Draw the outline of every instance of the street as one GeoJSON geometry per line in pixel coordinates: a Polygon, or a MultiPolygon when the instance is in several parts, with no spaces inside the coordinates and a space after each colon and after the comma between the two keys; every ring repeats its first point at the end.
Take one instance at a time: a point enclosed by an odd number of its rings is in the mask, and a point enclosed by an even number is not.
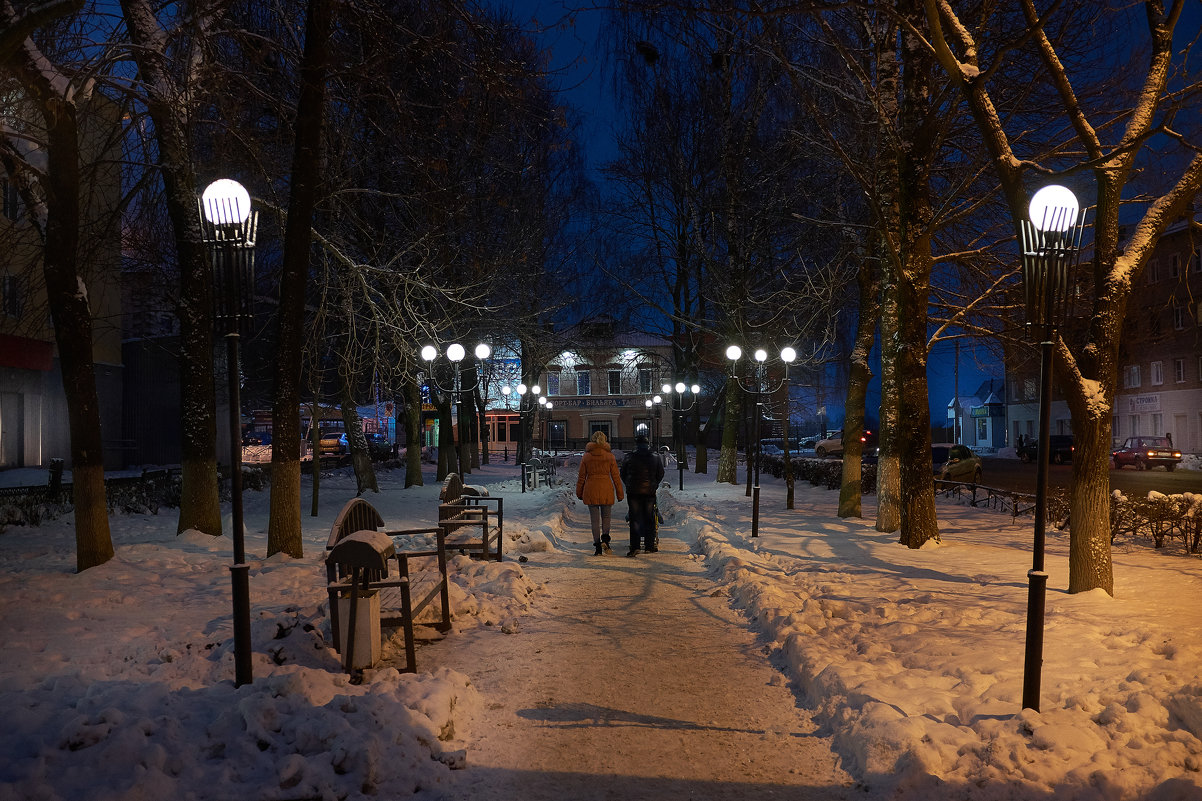
{"type": "MultiPolygon", "coordinates": [[[[1179,468],[1171,473],[1161,469],[1138,471],[1133,468],[1127,468],[1120,470],[1109,470],[1111,489],[1119,489],[1127,495],[1144,495],[1153,490],[1167,494],[1202,493],[1202,472],[1179,468]]],[[[983,484],[992,487],[1034,493],[1038,466],[1034,463],[1024,463],[1015,459],[987,458],[982,458],[983,470],[983,484]]],[[[1067,489],[1071,483],[1072,465],[1049,465],[1049,487],[1067,489]]]]}

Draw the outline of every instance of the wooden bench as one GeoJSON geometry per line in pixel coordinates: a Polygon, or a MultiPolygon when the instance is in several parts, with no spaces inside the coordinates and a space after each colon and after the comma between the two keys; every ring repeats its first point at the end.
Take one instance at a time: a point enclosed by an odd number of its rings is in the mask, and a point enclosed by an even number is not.
{"type": "Polygon", "coordinates": [[[465,487],[458,473],[449,473],[443,483],[439,497],[438,524],[446,529],[449,548],[470,555],[479,555],[483,558],[502,561],[503,536],[503,499],[480,494],[471,487],[465,487]],[[487,504],[496,503],[495,510],[487,504]]]}
{"type": "MultiPolygon", "coordinates": [[[[416,663],[413,626],[418,615],[438,596],[441,603],[441,615],[436,622],[419,624],[432,626],[444,632],[450,629],[451,621],[446,555],[446,529],[442,526],[401,530],[383,529],[384,522],[378,511],[363,498],[355,498],[346,503],[334,521],[327,544],[327,587],[329,595],[331,624],[335,650],[340,644],[339,604],[364,590],[380,592],[381,627],[403,627],[407,662],[406,672],[416,672],[416,663]],[[359,590],[352,587],[350,570],[328,557],[337,545],[356,532],[382,532],[395,543],[396,576],[382,576],[383,571],[360,570],[359,590]],[[418,558],[433,558],[438,562],[433,588],[415,604],[410,597],[416,576],[410,571],[410,561],[418,558]],[[422,549],[407,548],[411,543],[405,539],[434,536],[435,547],[422,549]]],[[[418,571],[426,577],[434,571],[418,571]]]]}

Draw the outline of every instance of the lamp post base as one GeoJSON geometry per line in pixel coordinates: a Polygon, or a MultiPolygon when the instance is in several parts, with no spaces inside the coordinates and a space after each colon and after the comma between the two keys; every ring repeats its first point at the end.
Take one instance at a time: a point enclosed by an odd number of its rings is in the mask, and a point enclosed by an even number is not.
{"type": "Polygon", "coordinates": [[[232,588],[235,661],[235,686],[253,683],[253,673],[251,657],[250,608],[249,589],[249,564],[241,563],[230,566],[232,588]]]}
{"type": "Polygon", "coordinates": [[[1039,712],[1040,704],[1040,694],[1046,590],[1048,573],[1031,569],[1028,573],[1029,583],[1028,607],[1022,702],[1022,708],[1029,708],[1039,712]]]}

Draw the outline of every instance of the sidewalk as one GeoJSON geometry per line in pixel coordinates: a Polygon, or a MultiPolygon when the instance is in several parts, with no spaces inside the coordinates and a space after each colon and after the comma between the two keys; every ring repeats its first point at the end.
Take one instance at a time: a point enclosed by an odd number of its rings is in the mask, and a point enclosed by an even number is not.
{"type": "Polygon", "coordinates": [[[627,539],[621,502],[615,507],[613,555],[594,557],[586,509],[578,504],[569,512],[568,528],[557,552],[531,555],[525,574],[541,587],[535,610],[506,633],[498,627],[470,630],[422,648],[423,664],[450,667],[469,675],[484,698],[484,713],[471,725],[466,769],[455,772],[449,798],[482,801],[514,799],[849,799],[863,795],[836,763],[828,738],[819,737],[780,673],[769,664],[763,648],[707,575],[703,563],[667,526],[661,527],[660,553],[625,559],[627,539]]]}

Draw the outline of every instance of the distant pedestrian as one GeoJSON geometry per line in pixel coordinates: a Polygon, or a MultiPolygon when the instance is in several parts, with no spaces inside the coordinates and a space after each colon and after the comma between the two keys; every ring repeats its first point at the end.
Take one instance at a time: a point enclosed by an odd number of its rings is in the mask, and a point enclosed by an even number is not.
{"type": "Polygon", "coordinates": [[[648,554],[658,551],[655,540],[656,522],[655,498],[657,489],[664,476],[663,461],[650,451],[647,437],[639,435],[636,439],[636,450],[624,459],[620,473],[626,488],[630,531],[630,549],[627,556],[634,557],[641,546],[648,554]]]}
{"type": "Polygon", "coordinates": [[[598,431],[593,434],[580,464],[575,495],[589,507],[596,556],[609,551],[612,505],[624,498],[622,481],[615,456],[604,432],[598,431]]]}

